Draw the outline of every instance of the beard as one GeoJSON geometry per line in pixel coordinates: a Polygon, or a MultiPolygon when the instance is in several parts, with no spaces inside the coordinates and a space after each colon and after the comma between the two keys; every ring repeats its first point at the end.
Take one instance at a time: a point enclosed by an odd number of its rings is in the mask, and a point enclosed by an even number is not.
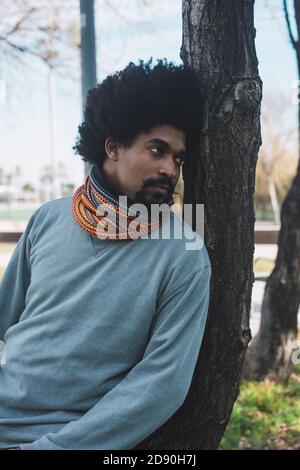
{"type": "MultiPolygon", "coordinates": [[[[168,190],[167,190],[165,194],[162,194],[158,192],[150,192],[143,188],[135,193],[135,201],[132,201],[132,203],[139,203],[143,204],[148,208],[146,209],[151,210],[151,205],[154,204],[164,204],[164,203],[170,206],[174,204],[173,196],[173,192],[168,190]]],[[[129,203],[131,204],[131,202],[129,199],[129,203]]]]}

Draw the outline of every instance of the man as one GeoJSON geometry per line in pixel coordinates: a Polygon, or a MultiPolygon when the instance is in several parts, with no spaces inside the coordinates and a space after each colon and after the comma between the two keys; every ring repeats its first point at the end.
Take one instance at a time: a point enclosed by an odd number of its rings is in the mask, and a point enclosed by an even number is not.
{"type": "Polygon", "coordinates": [[[130,64],[122,71],[108,77],[88,94],[85,113],[74,150],[92,165],[84,185],[79,187],[72,196],[45,203],[33,214],[13,254],[0,285],[0,337],[5,343],[5,362],[0,369],[0,448],[62,450],[77,449],[131,449],[169,419],[182,404],[188,392],[203,336],[209,300],[210,262],[204,243],[198,250],[186,250],[186,237],[202,239],[184,222],[185,237],[174,238],[175,231],[182,223],[172,212],[168,222],[151,218],[134,210],[135,204],[150,209],[156,204],[173,205],[172,193],[178,180],[181,164],[195,148],[201,113],[201,101],[195,75],[190,69],[160,60],[154,67],[141,61],[138,65],[130,64]],[[170,238],[161,237],[163,227],[170,228],[170,238]],[[120,202],[121,197],[127,197],[128,205],[120,202]]]}

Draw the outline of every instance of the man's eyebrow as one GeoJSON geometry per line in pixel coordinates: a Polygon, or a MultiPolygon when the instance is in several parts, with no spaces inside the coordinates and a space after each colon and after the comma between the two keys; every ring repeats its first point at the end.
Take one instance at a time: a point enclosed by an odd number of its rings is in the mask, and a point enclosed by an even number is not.
{"type": "MultiPolygon", "coordinates": [[[[171,150],[171,147],[168,142],[162,139],[158,138],[152,138],[145,143],[150,144],[155,144],[160,146],[165,150],[171,150]]],[[[185,148],[177,152],[177,156],[185,155],[187,152],[187,150],[185,148]]]]}

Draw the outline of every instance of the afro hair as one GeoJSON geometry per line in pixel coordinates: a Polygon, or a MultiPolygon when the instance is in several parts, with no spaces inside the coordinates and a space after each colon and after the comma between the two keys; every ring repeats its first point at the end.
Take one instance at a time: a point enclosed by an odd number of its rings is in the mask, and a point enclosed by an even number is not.
{"type": "Polygon", "coordinates": [[[198,139],[202,116],[202,102],[196,72],[188,66],[181,65],[177,66],[165,59],[158,59],[156,65],[151,68],[152,58],[147,62],[140,60],[137,66],[132,61],[122,70],[108,76],[94,88],[90,89],[87,95],[83,122],[79,125],[77,138],[73,149],[75,153],[82,156],[82,160],[101,167],[106,157],[105,146],[105,139],[110,137],[115,141],[128,148],[132,145],[140,133],[147,132],[158,125],[167,124],[185,132],[187,152],[191,152],[195,147],[198,139]]]}

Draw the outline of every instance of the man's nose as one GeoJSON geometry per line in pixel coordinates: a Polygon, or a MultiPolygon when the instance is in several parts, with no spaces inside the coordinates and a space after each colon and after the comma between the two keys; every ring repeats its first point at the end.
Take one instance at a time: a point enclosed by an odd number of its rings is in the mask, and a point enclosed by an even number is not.
{"type": "Polygon", "coordinates": [[[159,174],[163,174],[167,176],[169,177],[167,178],[173,179],[177,176],[177,172],[178,170],[174,161],[172,160],[174,159],[170,159],[162,163],[162,164],[159,170],[159,174]]]}

